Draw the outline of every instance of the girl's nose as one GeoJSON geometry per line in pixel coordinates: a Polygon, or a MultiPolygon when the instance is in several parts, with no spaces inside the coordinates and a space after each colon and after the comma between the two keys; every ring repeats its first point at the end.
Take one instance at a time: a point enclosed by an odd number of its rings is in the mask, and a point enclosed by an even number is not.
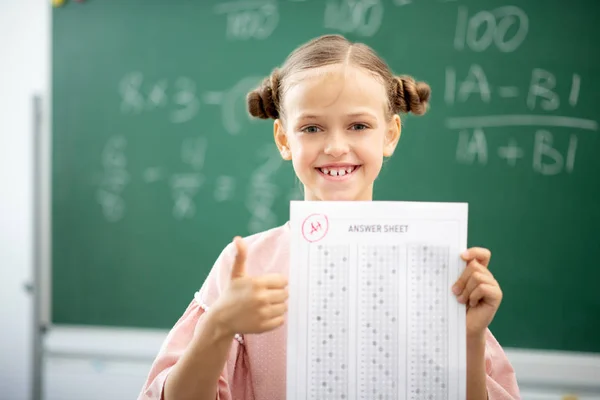
{"type": "Polygon", "coordinates": [[[334,132],[327,136],[324,152],[329,155],[335,158],[338,158],[349,152],[349,144],[346,137],[343,133],[336,133],[334,132]]]}

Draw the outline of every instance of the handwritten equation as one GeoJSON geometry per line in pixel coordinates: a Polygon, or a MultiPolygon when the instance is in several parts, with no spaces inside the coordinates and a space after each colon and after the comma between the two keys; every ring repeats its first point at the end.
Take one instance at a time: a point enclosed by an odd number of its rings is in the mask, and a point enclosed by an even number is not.
{"type": "MultiPolygon", "coordinates": [[[[526,166],[542,176],[574,173],[577,167],[580,131],[598,131],[597,120],[576,116],[581,106],[582,91],[590,85],[580,71],[555,71],[535,65],[518,68],[518,82],[503,81],[497,70],[489,71],[483,68],[486,54],[508,54],[516,52],[526,43],[533,23],[523,9],[515,5],[505,5],[494,8],[468,7],[454,0],[323,0],[322,4],[321,25],[326,29],[362,37],[373,37],[380,31],[386,9],[404,10],[426,3],[447,3],[446,14],[453,19],[452,34],[447,36],[447,44],[461,59],[460,66],[450,64],[442,67],[444,108],[451,113],[475,104],[477,113],[473,115],[451,115],[444,119],[444,128],[456,135],[455,160],[460,165],[484,166],[499,160],[509,169],[526,166]],[[523,113],[502,113],[504,106],[517,105],[523,113]],[[487,111],[481,112],[481,106],[489,106],[487,111]],[[520,128],[518,135],[513,128],[520,128]],[[495,136],[502,133],[502,140],[495,136]]],[[[206,174],[204,166],[209,144],[207,137],[190,138],[182,141],[180,157],[185,169],[180,171],[169,170],[160,165],[147,165],[140,176],[133,176],[127,158],[130,145],[124,136],[114,136],[107,141],[100,158],[101,177],[96,194],[97,201],[107,221],[116,222],[126,217],[127,207],[124,194],[133,180],[141,179],[147,185],[167,184],[172,201],[170,213],[179,221],[197,216],[199,192],[209,191],[215,203],[242,200],[250,215],[247,225],[250,232],[257,232],[274,225],[277,219],[273,209],[277,202],[303,198],[300,184],[290,190],[279,188],[274,179],[284,163],[272,143],[260,147],[254,155],[258,165],[244,182],[231,175],[206,174]]],[[[210,87],[184,75],[171,78],[150,78],[140,71],[133,70],[124,74],[116,87],[120,97],[119,112],[132,118],[142,118],[147,114],[163,110],[172,124],[182,124],[197,120],[202,114],[219,115],[224,133],[232,136],[241,135],[253,121],[247,117],[246,94],[260,83],[262,76],[247,76],[220,88],[210,87]]],[[[212,8],[215,15],[224,18],[224,34],[228,41],[269,40],[280,25],[282,3],[296,3],[295,7],[303,7],[305,2],[315,4],[313,0],[267,0],[220,2],[212,8]]]]}
{"type": "Polygon", "coordinates": [[[476,128],[471,131],[460,130],[456,152],[456,158],[459,163],[473,165],[486,165],[493,156],[505,161],[509,167],[515,167],[525,156],[524,146],[519,145],[519,141],[526,142],[527,148],[532,148],[531,157],[528,162],[536,173],[543,175],[556,175],[564,172],[569,173],[573,172],[578,142],[578,136],[570,133],[568,143],[560,148],[555,145],[555,137],[550,131],[543,129],[536,129],[533,139],[517,139],[511,136],[505,144],[498,147],[495,153],[490,154],[488,141],[482,128],[476,128]]]}
{"type": "Polygon", "coordinates": [[[220,113],[222,125],[228,134],[235,135],[240,133],[244,124],[252,123],[245,111],[247,93],[260,83],[261,78],[257,76],[245,77],[231,87],[221,91],[207,90],[199,92],[195,81],[187,77],[179,77],[172,81],[167,79],[151,80],[145,79],[142,72],[135,71],[126,74],[120,81],[118,87],[120,96],[120,112],[126,115],[142,117],[148,113],[155,112],[160,109],[167,109],[170,122],[178,124],[194,120],[198,115],[202,108],[210,108],[217,107],[220,113]]]}
{"type": "Polygon", "coordinates": [[[249,182],[240,182],[239,178],[229,175],[206,174],[203,172],[208,149],[208,140],[205,136],[183,139],[180,149],[180,159],[185,168],[181,170],[168,169],[159,165],[150,165],[142,169],[142,173],[134,176],[129,172],[127,154],[129,150],[125,136],[113,136],[108,139],[103,149],[99,162],[101,172],[96,191],[96,200],[104,217],[107,222],[116,223],[126,218],[127,203],[125,197],[126,188],[134,180],[140,180],[147,185],[166,185],[171,194],[171,205],[169,211],[175,220],[188,220],[197,216],[198,204],[198,194],[203,190],[210,191],[213,202],[220,203],[233,201],[243,196],[243,203],[249,214],[247,228],[250,233],[260,232],[277,224],[277,216],[272,209],[277,201],[301,200],[302,194],[299,184],[287,192],[273,181],[284,162],[275,146],[269,143],[259,148],[254,155],[258,166],[251,172],[249,182]]]}
{"type": "MultiPolygon", "coordinates": [[[[503,160],[508,167],[514,167],[521,163],[527,162],[535,172],[547,176],[573,172],[576,164],[578,137],[575,131],[598,131],[598,124],[596,120],[549,113],[567,109],[572,113],[578,108],[583,77],[576,71],[558,75],[544,68],[533,67],[527,72],[528,87],[524,90],[510,82],[491,82],[483,67],[474,61],[467,70],[459,70],[453,66],[446,66],[445,72],[444,102],[449,109],[460,104],[498,105],[519,103],[528,112],[521,114],[498,114],[452,117],[446,118],[445,127],[458,133],[456,152],[456,161],[461,164],[484,166],[494,157],[503,160]],[[512,132],[514,127],[526,128],[531,134],[526,137],[509,137],[505,143],[495,148],[489,145],[487,134],[512,132]],[[564,140],[564,128],[568,128],[568,140],[564,140]]],[[[452,47],[458,52],[482,53],[492,49],[504,53],[514,52],[526,41],[530,26],[529,17],[520,7],[510,5],[488,10],[471,11],[465,6],[457,7],[455,34],[452,47]]]]}
{"type": "Polygon", "coordinates": [[[119,83],[118,90],[121,97],[120,109],[123,114],[129,114],[138,115],[159,109],[169,107],[170,111],[169,118],[172,123],[183,123],[192,120],[197,114],[199,110],[200,104],[196,91],[196,84],[192,79],[182,76],[177,78],[173,81],[164,79],[153,82],[146,82],[142,73],[137,71],[133,71],[122,78],[119,83]]]}
{"type": "Polygon", "coordinates": [[[537,67],[531,70],[528,88],[522,93],[517,85],[499,85],[495,86],[490,83],[483,68],[477,64],[472,64],[464,74],[458,77],[456,69],[450,66],[446,67],[444,100],[447,105],[465,103],[474,97],[483,103],[490,103],[494,100],[518,98],[522,96],[523,105],[532,111],[539,107],[544,111],[556,111],[566,98],[569,105],[574,108],[578,102],[581,85],[581,78],[579,74],[575,73],[563,78],[570,87],[569,92],[562,95],[563,99],[561,103],[561,95],[557,91],[557,77],[551,72],[537,67]]]}

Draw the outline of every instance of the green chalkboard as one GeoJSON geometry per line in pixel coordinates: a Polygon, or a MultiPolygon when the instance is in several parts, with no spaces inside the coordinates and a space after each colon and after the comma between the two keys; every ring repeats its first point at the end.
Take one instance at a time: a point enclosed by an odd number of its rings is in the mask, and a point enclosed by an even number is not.
{"type": "Polygon", "coordinates": [[[585,0],[555,2],[519,1],[518,6],[499,0],[214,1],[92,0],[80,3],[69,2],[53,11],[52,90],[53,95],[52,228],[52,323],[157,328],[171,328],[201,284],[219,252],[236,235],[245,235],[284,223],[288,219],[289,201],[300,195],[291,165],[281,161],[272,142],[272,122],[250,120],[245,110],[245,94],[300,44],[323,33],[341,33],[375,47],[398,74],[409,74],[432,85],[431,112],[423,117],[406,116],[399,148],[376,183],[377,200],[456,201],[469,202],[469,245],[487,246],[494,252],[491,266],[504,291],[504,301],[491,328],[504,346],[600,352],[600,299],[597,288],[600,281],[600,157],[599,110],[600,98],[599,5],[585,0]]]}

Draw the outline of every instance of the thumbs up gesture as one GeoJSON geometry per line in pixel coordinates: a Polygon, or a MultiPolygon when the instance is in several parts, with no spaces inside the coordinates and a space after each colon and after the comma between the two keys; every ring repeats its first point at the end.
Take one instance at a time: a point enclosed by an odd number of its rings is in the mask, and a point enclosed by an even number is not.
{"type": "Polygon", "coordinates": [[[237,333],[242,334],[261,333],[275,329],[283,324],[287,307],[288,292],[287,287],[287,278],[280,274],[271,274],[255,277],[246,275],[246,267],[247,247],[241,237],[235,237],[234,242],[237,251],[231,271],[229,284],[226,289],[221,295],[211,310],[223,331],[231,335],[237,333]]]}

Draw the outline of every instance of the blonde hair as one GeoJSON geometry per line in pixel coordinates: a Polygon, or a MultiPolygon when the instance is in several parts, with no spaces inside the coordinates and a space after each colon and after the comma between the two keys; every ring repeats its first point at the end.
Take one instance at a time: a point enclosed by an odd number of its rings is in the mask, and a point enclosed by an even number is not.
{"type": "Polygon", "coordinates": [[[325,35],[311,40],[297,48],[289,55],[281,68],[275,68],[270,75],[264,79],[260,86],[247,94],[247,105],[248,111],[251,116],[263,119],[272,119],[283,118],[282,99],[285,93],[287,82],[295,73],[334,64],[348,64],[368,70],[384,84],[388,95],[388,113],[389,117],[400,112],[421,115],[426,112],[431,90],[428,84],[423,82],[418,82],[410,76],[395,76],[386,63],[372,48],[362,43],[353,43],[340,35],[325,35]]]}

